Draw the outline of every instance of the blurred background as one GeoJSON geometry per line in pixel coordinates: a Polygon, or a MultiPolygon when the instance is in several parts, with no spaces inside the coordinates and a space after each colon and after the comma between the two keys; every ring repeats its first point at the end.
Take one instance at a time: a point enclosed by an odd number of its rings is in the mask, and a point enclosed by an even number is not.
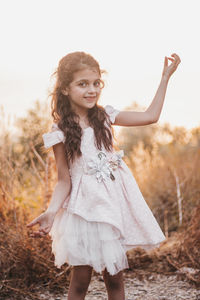
{"type": "Polygon", "coordinates": [[[167,240],[159,249],[151,253],[133,252],[129,257],[130,266],[134,266],[137,257],[137,268],[148,269],[151,264],[152,271],[171,272],[188,268],[184,273],[188,279],[198,284],[200,280],[200,234],[199,229],[200,217],[200,120],[199,116],[200,106],[199,80],[200,76],[200,44],[198,40],[200,24],[198,0],[185,1],[173,0],[163,1],[157,0],[91,1],[45,0],[41,1],[9,0],[0,2],[0,30],[1,34],[0,81],[1,92],[0,97],[0,214],[0,278],[2,299],[32,299],[37,299],[37,286],[48,288],[52,291],[62,291],[69,280],[69,269],[65,265],[61,271],[54,267],[51,251],[51,243],[49,239],[34,240],[29,237],[25,225],[47,207],[56,182],[56,169],[52,151],[44,151],[42,137],[43,133],[49,131],[52,121],[48,94],[54,84],[51,77],[62,57],[71,51],[84,51],[91,54],[99,61],[101,68],[108,72],[104,77],[106,84],[100,100],[101,105],[109,104],[120,110],[145,110],[152,101],[160,81],[165,57],[175,52],[181,57],[181,63],[169,81],[164,106],[158,123],[147,126],[125,128],[115,127],[117,146],[125,151],[125,160],[134,175],[143,194],[166,236],[167,240]],[[144,266],[144,257],[152,263],[144,266]]]}
{"type": "Polygon", "coordinates": [[[170,0],[166,3],[158,0],[144,0],[136,1],[132,0],[118,1],[113,0],[100,2],[87,0],[83,1],[57,0],[29,1],[21,0],[15,1],[9,0],[0,2],[1,7],[0,12],[1,49],[0,66],[1,105],[3,105],[5,113],[13,120],[15,116],[24,116],[27,109],[33,106],[34,101],[38,99],[43,102],[47,100],[48,91],[51,86],[50,76],[56,68],[60,59],[69,52],[76,51],[84,51],[93,55],[99,62],[102,69],[106,69],[108,74],[105,78],[107,84],[104,90],[101,101],[102,105],[108,104],[115,105],[117,109],[122,109],[136,100],[140,105],[147,107],[153,98],[159,83],[163,66],[164,56],[169,56],[175,52],[180,56],[182,61],[177,71],[170,80],[165,103],[159,122],[169,122],[174,125],[184,126],[190,128],[199,125],[200,92],[199,87],[200,44],[198,38],[200,21],[198,16],[199,0],[188,1],[170,0]]]}

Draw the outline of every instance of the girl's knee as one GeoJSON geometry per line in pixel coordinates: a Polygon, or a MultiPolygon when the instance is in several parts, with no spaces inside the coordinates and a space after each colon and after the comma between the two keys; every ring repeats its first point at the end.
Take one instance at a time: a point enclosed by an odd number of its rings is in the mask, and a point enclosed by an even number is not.
{"type": "Polygon", "coordinates": [[[123,286],[123,274],[121,270],[119,273],[115,275],[110,275],[107,271],[106,274],[104,276],[104,280],[107,285],[109,289],[114,290],[121,290],[123,286]]]}
{"type": "Polygon", "coordinates": [[[72,270],[72,279],[74,287],[78,293],[83,293],[86,291],[87,291],[89,284],[91,280],[92,271],[92,267],[88,266],[74,266],[72,270]]]}
{"type": "Polygon", "coordinates": [[[74,266],[72,269],[70,276],[70,282],[68,295],[68,299],[72,300],[78,298],[79,300],[79,298],[83,299],[85,296],[87,292],[89,284],[91,279],[92,269],[90,266],[74,266]]]}

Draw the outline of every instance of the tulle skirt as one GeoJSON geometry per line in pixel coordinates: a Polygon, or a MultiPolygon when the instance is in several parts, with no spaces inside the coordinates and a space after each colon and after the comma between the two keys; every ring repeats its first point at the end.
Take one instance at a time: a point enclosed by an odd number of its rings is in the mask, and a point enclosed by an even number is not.
{"type": "Polygon", "coordinates": [[[102,271],[106,268],[109,273],[113,275],[126,268],[129,268],[125,246],[123,246],[119,230],[109,224],[101,222],[90,222],[86,220],[78,215],[69,213],[66,209],[61,209],[56,216],[50,233],[49,233],[52,239],[52,251],[55,257],[55,265],[59,268],[66,262],[70,265],[74,266],[79,265],[91,265],[95,271],[101,274],[102,271]]]}

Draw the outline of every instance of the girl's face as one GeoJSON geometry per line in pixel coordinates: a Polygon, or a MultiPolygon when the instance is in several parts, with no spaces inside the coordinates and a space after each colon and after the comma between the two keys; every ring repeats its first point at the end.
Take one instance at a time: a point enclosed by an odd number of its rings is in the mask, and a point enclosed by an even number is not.
{"type": "Polygon", "coordinates": [[[75,72],[73,76],[73,80],[69,85],[63,92],[63,94],[68,96],[70,103],[72,107],[77,113],[81,111],[87,110],[95,106],[100,96],[102,83],[99,73],[93,69],[85,69],[75,72]]]}

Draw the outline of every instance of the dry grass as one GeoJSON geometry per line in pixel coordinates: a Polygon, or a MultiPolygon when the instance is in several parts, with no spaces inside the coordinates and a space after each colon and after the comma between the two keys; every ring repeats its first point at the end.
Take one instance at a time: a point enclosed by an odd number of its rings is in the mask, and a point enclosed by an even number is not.
{"type": "Polygon", "coordinates": [[[131,269],[136,270],[140,270],[157,273],[172,274],[175,272],[181,276],[179,277],[186,277],[190,281],[194,282],[199,288],[200,284],[200,206],[199,206],[193,210],[191,221],[189,222],[187,230],[183,230],[182,232],[175,232],[164,242],[163,242],[159,248],[149,251],[145,251],[139,248],[129,251],[128,256],[131,269]]]}
{"type": "Polygon", "coordinates": [[[10,298],[12,295],[12,299],[24,299],[25,295],[31,299],[37,299],[37,287],[39,286],[50,291],[61,291],[65,289],[69,280],[69,268],[65,266],[61,270],[54,268],[53,257],[51,253],[50,240],[47,238],[34,240],[28,236],[25,226],[25,224],[20,224],[16,229],[15,224],[1,222],[0,237],[1,247],[0,245],[1,256],[0,275],[1,281],[0,290],[0,294],[3,299],[10,298]]]}
{"type": "Polygon", "coordinates": [[[189,279],[195,282],[200,285],[200,204],[194,211],[191,220],[188,225],[188,227],[185,231],[181,232],[178,238],[178,244],[169,251],[168,252],[166,257],[169,263],[177,269],[184,273],[189,279]],[[193,269],[192,273],[190,269],[193,269]]]}
{"type": "MultiPolygon", "coordinates": [[[[41,130],[42,126],[35,126],[36,132],[31,131],[30,139],[26,128],[27,139],[13,140],[6,131],[1,135],[0,156],[0,173],[1,177],[0,186],[0,299],[23,299],[27,296],[31,299],[37,299],[38,287],[56,292],[65,290],[69,282],[70,268],[66,265],[59,269],[54,266],[54,259],[51,253],[51,241],[47,237],[43,239],[33,239],[29,237],[26,224],[45,209],[49,202],[56,179],[56,172],[54,160],[51,153],[45,153],[41,151],[41,134],[47,129],[41,130]]],[[[162,228],[169,237],[167,241],[158,250],[151,252],[147,252],[137,249],[129,253],[129,260],[131,269],[141,269],[153,272],[174,272],[185,267],[200,270],[200,208],[199,204],[200,192],[200,176],[199,171],[200,167],[199,150],[200,130],[196,129],[192,139],[192,147],[188,147],[190,142],[182,141],[178,144],[160,147],[151,145],[151,155],[145,147],[137,146],[132,154],[127,157],[127,162],[132,169],[141,190],[147,200],[162,228]],[[178,199],[176,175],[178,175],[182,200],[182,224],[180,224],[180,207],[178,207],[178,199]],[[192,210],[195,206],[196,208],[192,216],[192,210]]],[[[196,283],[200,283],[200,276],[199,271],[193,274],[186,269],[184,276],[196,283]]]]}

